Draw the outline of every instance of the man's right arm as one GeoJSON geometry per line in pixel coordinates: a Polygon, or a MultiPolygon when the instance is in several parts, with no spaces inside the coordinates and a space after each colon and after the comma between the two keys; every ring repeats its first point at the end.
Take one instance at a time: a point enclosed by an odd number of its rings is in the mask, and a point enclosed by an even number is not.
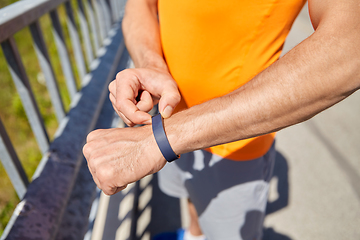
{"type": "Polygon", "coordinates": [[[161,44],[157,10],[157,0],[128,0],[126,7],[122,27],[126,45],[136,68],[123,71],[119,73],[114,81],[109,85],[110,93],[110,98],[113,104],[114,108],[127,125],[132,126],[136,124],[147,123],[151,123],[151,117],[147,112],[151,110],[154,104],[158,103],[161,95],[159,106],[159,110],[165,118],[169,117],[180,100],[180,95],[175,82],[171,76],[164,59],[161,44]]]}

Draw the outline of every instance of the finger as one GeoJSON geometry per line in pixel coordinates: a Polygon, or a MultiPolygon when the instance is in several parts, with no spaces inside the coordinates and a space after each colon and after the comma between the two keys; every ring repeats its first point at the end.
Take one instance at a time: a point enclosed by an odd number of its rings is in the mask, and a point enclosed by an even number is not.
{"type": "Polygon", "coordinates": [[[114,110],[120,117],[120,113],[117,109],[115,105],[116,103],[116,99],[110,92],[109,97],[109,98],[112,104],[114,110]]]}
{"type": "Polygon", "coordinates": [[[117,75],[116,90],[116,101],[115,105],[116,109],[124,115],[128,119],[135,124],[142,124],[150,120],[151,116],[147,113],[139,110],[139,109],[136,105],[136,98],[138,93],[141,89],[141,85],[136,75],[124,76],[122,79],[120,74],[117,75]]]}
{"type": "Polygon", "coordinates": [[[114,96],[110,93],[109,96],[109,98],[112,104],[113,108],[118,115],[127,125],[132,124],[130,120],[129,120],[120,112],[119,112],[115,106],[116,100],[114,96]]]}
{"type": "MultiPolygon", "coordinates": [[[[116,82],[115,80],[110,83],[108,89],[109,87],[109,98],[113,105],[113,108],[116,103],[116,82]]],[[[114,109],[116,110],[115,107],[114,109]]]]}
{"type": "Polygon", "coordinates": [[[140,100],[136,105],[139,110],[145,112],[149,112],[153,107],[153,99],[151,95],[148,91],[143,91],[140,96],[140,100]]]}
{"type": "Polygon", "coordinates": [[[115,111],[122,120],[127,126],[132,127],[136,125],[123,115],[121,112],[117,111],[113,103],[113,107],[115,111]]]}
{"type": "Polygon", "coordinates": [[[141,111],[132,101],[128,100],[125,100],[121,103],[123,103],[120,108],[119,111],[120,112],[130,121],[135,124],[145,124],[151,121],[151,115],[146,112],[141,111]]]}
{"type": "Polygon", "coordinates": [[[167,118],[171,116],[176,106],[177,106],[181,99],[181,96],[178,90],[177,86],[175,86],[172,84],[171,84],[166,87],[164,87],[161,97],[159,101],[159,111],[164,118],[167,118]]]}
{"type": "MultiPolygon", "coordinates": [[[[137,125],[131,121],[123,114],[119,111],[117,109],[115,105],[116,103],[116,99],[114,95],[110,92],[109,94],[109,98],[112,104],[113,108],[118,115],[123,121],[127,126],[131,127],[137,125]]],[[[145,109],[145,107],[139,106],[141,107],[145,109]]],[[[145,100],[148,101],[150,100],[145,100]]],[[[142,103],[141,105],[143,105],[142,103]]]]}
{"type": "Polygon", "coordinates": [[[125,189],[128,185],[124,185],[126,186],[118,187],[117,188],[114,194],[115,194],[125,189]]]}
{"type": "Polygon", "coordinates": [[[99,181],[96,175],[96,171],[94,167],[93,161],[90,157],[91,153],[87,154],[88,156],[87,158],[85,155],[85,150],[86,152],[85,148],[86,144],[83,149],[84,154],[86,161],[87,159],[87,164],[89,171],[90,172],[95,183],[99,188],[100,184],[99,181]]]}
{"type": "Polygon", "coordinates": [[[116,193],[117,187],[113,187],[111,188],[103,188],[102,190],[104,194],[110,196],[116,193]]]}
{"type": "Polygon", "coordinates": [[[88,159],[90,155],[90,150],[89,152],[88,147],[86,143],[83,147],[82,151],[84,156],[86,160],[88,159]]]}
{"type": "Polygon", "coordinates": [[[116,94],[116,80],[114,80],[109,84],[108,88],[110,93],[114,95],[115,98],[116,94]]]}
{"type": "Polygon", "coordinates": [[[101,188],[100,183],[96,175],[96,171],[93,171],[95,170],[89,167],[89,170],[92,176],[95,183],[100,190],[101,188]]]}
{"type": "Polygon", "coordinates": [[[123,190],[127,187],[127,183],[126,185],[119,187],[115,186],[111,187],[105,187],[102,189],[104,193],[105,194],[111,196],[109,195],[113,195],[123,190]]]}
{"type": "Polygon", "coordinates": [[[97,139],[98,139],[98,137],[104,134],[106,134],[104,133],[108,130],[106,129],[97,129],[92,131],[87,135],[87,137],[86,142],[88,143],[97,139]]]}
{"type": "Polygon", "coordinates": [[[132,127],[136,125],[137,124],[135,124],[126,118],[122,113],[118,113],[118,114],[120,117],[124,122],[127,126],[132,127]]]}
{"type": "Polygon", "coordinates": [[[109,98],[112,104],[115,111],[116,111],[115,104],[116,104],[116,100],[115,96],[111,93],[109,93],[109,98]]]}

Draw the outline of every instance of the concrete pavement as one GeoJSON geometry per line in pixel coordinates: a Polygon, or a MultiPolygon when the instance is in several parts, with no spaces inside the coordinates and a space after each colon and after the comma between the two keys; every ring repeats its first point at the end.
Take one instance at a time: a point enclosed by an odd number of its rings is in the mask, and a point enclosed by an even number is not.
{"type": "MultiPolygon", "coordinates": [[[[357,92],[342,102],[323,112],[306,122],[284,129],[278,133],[276,145],[278,152],[276,173],[271,183],[270,201],[275,203],[275,211],[267,215],[265,222],[265,239],[310,239],[324,240],[341,239],[360,239],[360,123],[360,93],[357,92]]],[[[285,46],[285,51],[294,46],[312,32],[312,29],[306,9],[299,16],[285,46]]],[[[273,207],[271,202],[269,208],[273,207]]]]}

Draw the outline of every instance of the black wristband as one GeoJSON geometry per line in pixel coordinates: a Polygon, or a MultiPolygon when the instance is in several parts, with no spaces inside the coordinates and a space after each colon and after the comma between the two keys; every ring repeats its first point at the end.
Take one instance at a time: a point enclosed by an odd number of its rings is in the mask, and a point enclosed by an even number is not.
{"type": "Polygon", "coordinates": [[[163,119],[161,115],[162,114],[159,114],[152,117],[152,128],[154,137],[161,152],[165,159],[169,162],[171,162],[179,158],[179,155],[176,155],[172,149],[165,133],[163,125],[163,119]]]}

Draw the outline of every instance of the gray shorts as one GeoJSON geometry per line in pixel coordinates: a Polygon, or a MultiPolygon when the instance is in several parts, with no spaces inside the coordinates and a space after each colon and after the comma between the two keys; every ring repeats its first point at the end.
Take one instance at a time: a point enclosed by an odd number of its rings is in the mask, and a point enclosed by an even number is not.
{"type": "Polygon", "coordinates": [[[272,175],[276,151],[273,145],[269,151],[262,157],[249,161],[234,161],[222,158],[203,150],[200,150],[182,155],[181,158],[172,163],[167,164],[158,174],[160,189],[165,193],[171,196],[182,198],[188,197],[194,204],[199,216],[199,222],[203,232],[207,237],[208,240],[248,240],[261,239],[263,223],[264,218],[270,179],[272,175]]]}

